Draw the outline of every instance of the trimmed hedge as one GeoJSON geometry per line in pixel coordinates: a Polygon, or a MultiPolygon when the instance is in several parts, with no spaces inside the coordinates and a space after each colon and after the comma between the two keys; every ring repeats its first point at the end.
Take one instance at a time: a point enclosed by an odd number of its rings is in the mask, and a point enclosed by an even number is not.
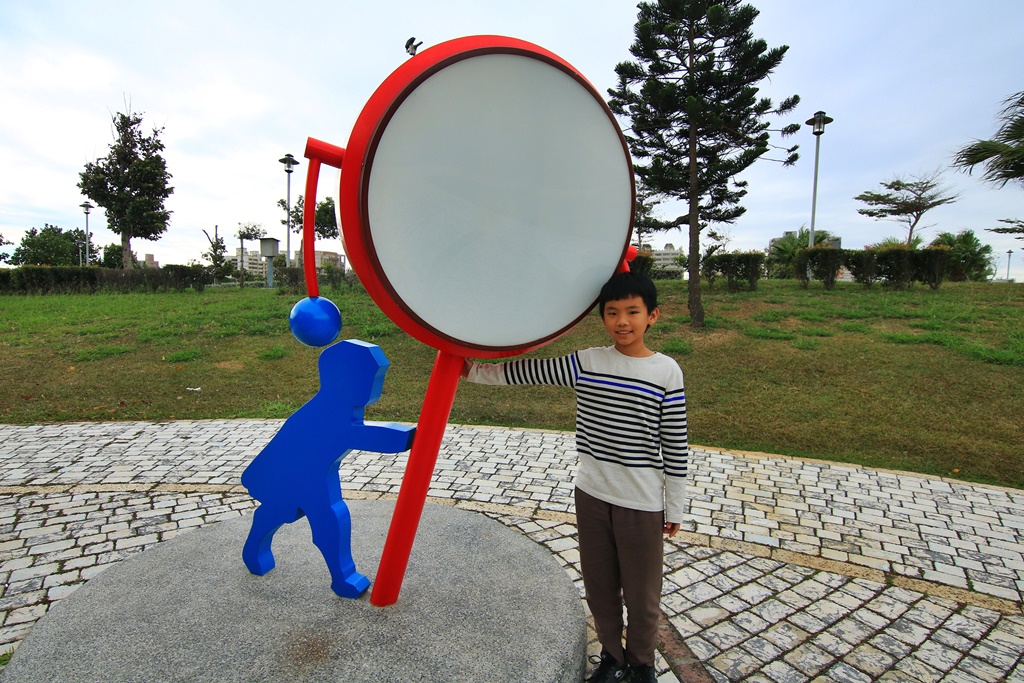
{"type": "Polygon", "coordinates": [[[844,250],[844,263],[856,282],[862,284],[866,289],[870,289],[879,278],[878,268],[874,249],[865,250],[844,250]]]}
{"type": "MultiPolygon", "coordinates": [[[[839,273],[844,263],[844,250],[828,247],[815,246],[814,248],[807,250],[807,259],[810,264],[812,277],[822,282],[826,290],[833,290],[839,273]]],[[[806,267],[802,270],[806,273],[806,267]]]]}
{"type": "Polygon", "coordinates": [[[153,292],[174,290],[179,291],[190,288],[200,291],[213,280],[207,268],[200,265],[168,265],[161,268],[140,268],[127,270],[71,266],[23,266],[13,269],[0,269],[0,294],[74,294],[104,292],[153,292]]]}
{"type": "Polygon", "coordinates": [[[756,290],[758,280],[764,275],[764,264],[766,256],[763,252],[733,252],[731,253],[716,253],[706,258],[704,265],[705,276],[711,286],[715,278],[719,273],[726,278],[729,291],[735,292],[740,290],[740,283],[744,282],[750,291],[756,290]]]}

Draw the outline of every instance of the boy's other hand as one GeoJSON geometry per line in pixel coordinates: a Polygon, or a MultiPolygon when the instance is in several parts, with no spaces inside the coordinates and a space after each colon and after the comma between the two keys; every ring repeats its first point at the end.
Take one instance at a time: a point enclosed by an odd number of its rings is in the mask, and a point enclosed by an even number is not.
{"type": "Polygon", "coordinates": [[[679,531],[681,525],[679,523],[675,523],[665,522],[663,528],[665,535],[671,538],[679,531]]]}
{"type": "Polygon", "coordinates": [[[474,362],[465,357],[460,375],[463,379],[467,378],[470,370],[474,362]]]}

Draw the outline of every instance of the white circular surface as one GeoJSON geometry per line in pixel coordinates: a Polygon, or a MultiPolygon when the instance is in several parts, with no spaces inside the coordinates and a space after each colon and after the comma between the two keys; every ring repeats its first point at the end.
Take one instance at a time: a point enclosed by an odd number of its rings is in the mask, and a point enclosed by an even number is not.
{"type": "Polygon", "coordinates": [[[628,240],[632,205],[631,171],[621,138],[609,115],[590,90],[561,69],[539,59],[521,55],[489,54],[462,59],[431,75],[411,92],[388,121],[372,158],[367,194],[368,233],[383,272],[400,300],[432,329],[470,346],[498,347],[522,345],[554,335],[585,312],[615,267],[628,240]]]}

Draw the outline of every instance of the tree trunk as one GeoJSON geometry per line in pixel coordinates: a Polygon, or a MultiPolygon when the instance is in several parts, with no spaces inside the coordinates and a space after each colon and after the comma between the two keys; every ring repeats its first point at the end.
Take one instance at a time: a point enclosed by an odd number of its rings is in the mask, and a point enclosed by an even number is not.
{"type": "Polygon", "coordinates": [[[126,230],[121,233],[122,259],[122,268],[127,271],[132,269],[134,266],[130,244],[130,233],[126,230]]]}
{"type": "Polygon", "coordinates": [[[688,281],[688,303],[692,329],[704,329],[704,310],[701,299],[700,278],[700,231],[697,156],[696,126],[691,121],[689,135],[689,230],[688,281]]]}

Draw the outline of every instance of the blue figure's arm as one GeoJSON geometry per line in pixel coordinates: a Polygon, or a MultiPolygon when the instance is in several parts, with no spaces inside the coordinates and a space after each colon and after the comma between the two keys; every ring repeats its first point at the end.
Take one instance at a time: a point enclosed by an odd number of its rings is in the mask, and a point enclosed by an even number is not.
{"type": "Polygon", "coordinates": [[[346,444],[351,448],[366,451],[385,453],[399,453],[410,449],[415,435],[416,427],[387,422],[367,422],[362,425],[354,427],[349,434],[349,439],[346,444]]]}

